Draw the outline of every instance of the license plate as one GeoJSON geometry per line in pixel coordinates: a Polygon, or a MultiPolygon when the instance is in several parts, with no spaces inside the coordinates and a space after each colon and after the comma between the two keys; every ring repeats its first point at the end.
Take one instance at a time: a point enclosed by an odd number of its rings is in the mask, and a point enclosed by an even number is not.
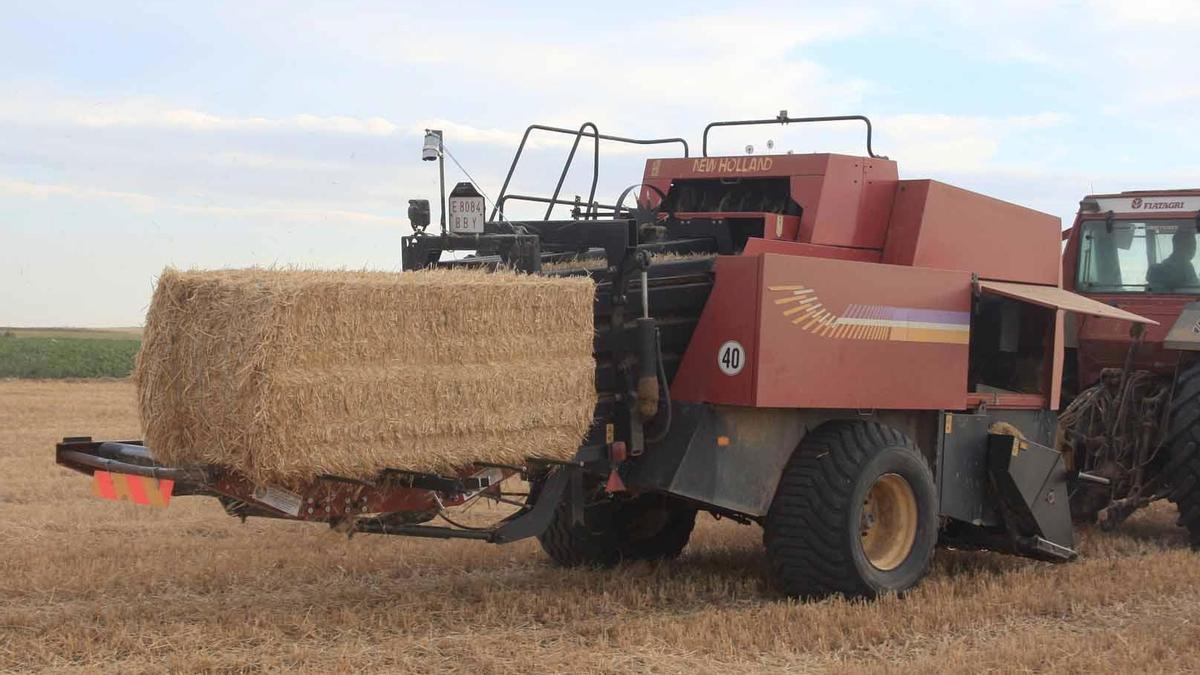
{"type": "Polygon", "coordinates": [[[126,500],[136,504],[162,508],[168,505],[172,494],[174,481],[170,479],[160,479],[98,470],[93,473],[93,493],[100,498],[115,501],[126,500]]]}

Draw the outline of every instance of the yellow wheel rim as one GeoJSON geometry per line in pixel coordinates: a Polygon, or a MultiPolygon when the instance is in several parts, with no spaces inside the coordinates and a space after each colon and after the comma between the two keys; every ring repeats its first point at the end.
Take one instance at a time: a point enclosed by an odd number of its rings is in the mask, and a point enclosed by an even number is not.
{"type": "Polygon", "coordinates": [[[908,481],[898,474],[888,473],[879,477],[870,489],[864,502],[860,522],[860,541],[864,555],[872,566],[882,571],[892,570],[901,565],[911,552],[915,543],[918,520],[918,510],[914,493],[908,481]]]}

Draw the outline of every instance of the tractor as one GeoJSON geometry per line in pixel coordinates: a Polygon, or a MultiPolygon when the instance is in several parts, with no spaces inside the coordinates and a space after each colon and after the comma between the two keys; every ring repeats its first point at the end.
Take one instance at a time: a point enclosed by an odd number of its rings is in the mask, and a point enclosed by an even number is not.
{"type": "Polygon", "coordinates": [[[1071,465],[1103,482],[1081,482],[1072,486],[1071,505],[1075,519],[1113,528],[1138,509],[1164,497],[1178,505],[1180,525],[1187,528],[1192,546],[1200,546],[1200,363],[1200,284],[1196,272],[1196,239],[1200,216],[1200,189],[1183,190],[1133,191],[1084,197],[1072,228],[1064,233],[1063,286],[1095,300],[1154,319],[1157,324],[1132,329],[1104,317],[1081,316],[1068,324],[1066,382],[1071,400],[1061,416],[1061,443],[1071,465]]]}
{"type": "MultiPolygon", "coordinates": [[[[598,397],[593,425],[570,462],[545,461],[532,446],[527,462],[505,466],[472,464],[451,475],[418,474],[396,467],[372,482],[320,475],[296,491],[254,484],[225,466],[163,466],[141,442],[67,438],[55,448],[58,463],[93,476],[101,495],[205,495],[218,498],[231,515],[325,522],[343,531],[505,543],[535,536],[555,564],[596,566],[675,557],[685,548],[699,512],[761,526],[770,576],[785,595],[869,597],[909,590],[925,576],[938,543],[1066,562],[1076,556],[1068,493],[1071,485],[1109,481],[1069,462],[1055,445],[1068,312],[1105,326],[1155,323],[1152,319],[1062,289],[1059,218],[930,179],[900,179],[897,162],[874,152],[871,122],[864,116],[793,118],[784,111],[772,118],[714,122],[705,127],[698,157],[683,138],[640,139],[602,134],[589,122],[576,129],[536,125],[527,128],[493,206],[485,217],[475,185],[460,184],[451,195],[450,220],[431,233],[428,200],[409,202],[414,233],[402,239],[404,270],[455,267],[518,270],[529,274],[590,276],[595,282],[595,380],[598,397]],[[731,126],[861,122],[866,131],[866,153],[709,156],[709,135],[731,126]],[[565,135],[570,149],[553,191],[515,195],[508,186],[532,134],[565,135]],[[608,203],[596,198],[601,143],[678,149],[647,160],[642,177],[608,203]],[[465,526],[447,509],[481,499],[513,503],[513,513],[488,526],[465,526]],[[582,146],[593,149],[588,195],[567,198],[562,187],[582,146]],[[512,219],[505,214],[520,202],[546,208],[542,218],[512,219]],[[500,480],[519,475],[530,487],[519,499],[501,490],[500,480]]],[[[441,137],[434,137],[427,156],[437,159],[441,137]]]]}

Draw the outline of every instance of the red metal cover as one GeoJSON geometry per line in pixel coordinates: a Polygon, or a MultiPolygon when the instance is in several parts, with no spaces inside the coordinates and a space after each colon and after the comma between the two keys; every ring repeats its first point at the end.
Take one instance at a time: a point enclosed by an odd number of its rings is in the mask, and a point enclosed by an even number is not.
{"type": "Polygon", "coordinates": [[[879,262],[881,255],[878,250],[813,244],[803,242],[783,241],[775,239],[763,239],[752,237],[747,240],[742,254],[748,256],[770,253],[848,260],[866,262],[879,262]]]}
{"type": "Polygon", "coordinates": [[[672,387],[673,394],[678,400],[772,407],[878,409],[963,409],[966,397],[971,287],[970,273],[765,253],[761,256],[718,259],[715,287],[672,387]],[[723,350],[733,340],[745,351],[746,367],[731,375],[721,362],[723,350]]]}
{"type": "Polygon", "coordinates": [[[1061,239],[1061,221],[1057,217],[931,180],[899,181],[883,257],[883,262],[901,265],[961,270],[978,274],[980,278],[1059,286],[1061,239]]]}
{"type": "MultiPolygon", "coordinates": [[[[643,181],[667,193],[673,180],[696,179],[788,178],[791,197],[804,208],[798,227],[786,220],[784,231],[772,235],[771,223],[767,223],[766,238],[791,239],[815,244],[879,249],[883,246],[898,175],[897,164],[892,160],[826,153],[810,154],[652,159],[647,161],[643,181]]],[[[651,191],[645,190],[641,197],[654,202],[651,191]]],[[[704,215],[716,216],[731,215],[723,212],[712,212],[704,215]]]]}
{"type": "Polygon", "coordinates": [[[1050,308],[1065,310],[1087,315],[1115,319],[1130,322],[1157,325],[1156,321],[1057,287],[1007,282],[985,281],[980,281],[980,286],[983,290],[1050,308]]]}

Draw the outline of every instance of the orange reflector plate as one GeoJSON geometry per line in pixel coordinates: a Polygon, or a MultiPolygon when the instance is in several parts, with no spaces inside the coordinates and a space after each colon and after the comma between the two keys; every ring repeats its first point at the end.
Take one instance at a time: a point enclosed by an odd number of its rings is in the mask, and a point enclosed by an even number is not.
{"type": "Polygon", "coordinates": [[[114,501],[127,500],[137,504],[158,507],[167,507],[172,494],[174,481],[169,479],[160,479],[96,470],[93,475],[93,493],[101,498],[114,501]]]}

